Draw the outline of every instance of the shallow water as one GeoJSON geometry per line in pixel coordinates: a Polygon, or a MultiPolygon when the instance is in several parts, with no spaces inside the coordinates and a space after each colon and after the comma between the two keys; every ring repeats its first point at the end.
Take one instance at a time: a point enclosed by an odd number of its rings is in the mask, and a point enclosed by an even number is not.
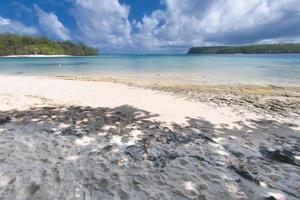
{"type": "Polygon", "coordinates": [[[260,84],[287,85],[300,85],[300,55],[290,54],[286,55],[106,55],[87,57],[68,57],[46,58],[0,58],[0,74],[46,75],[103,75],[114,74],[112,75],[125,74],[135,75],[144,74],[150,74],[189,75],[196,76],[199,82],[217,83],[260,84]]]}

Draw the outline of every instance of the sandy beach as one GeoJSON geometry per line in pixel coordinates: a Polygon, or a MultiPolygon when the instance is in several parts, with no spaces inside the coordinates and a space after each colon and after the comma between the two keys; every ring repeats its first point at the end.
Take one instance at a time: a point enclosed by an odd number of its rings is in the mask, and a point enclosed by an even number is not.
{"type": "Polygon", "coordinates": [[[0,199],[134,199],[138,200],[147,199],[280,199],[300,199],[300,87],[232,85],[202,85],[175,83],[170,81],[162,82],[158,77],[154,80],[110,77],[49,77],[6,75],[0,75],[0,199]]]}

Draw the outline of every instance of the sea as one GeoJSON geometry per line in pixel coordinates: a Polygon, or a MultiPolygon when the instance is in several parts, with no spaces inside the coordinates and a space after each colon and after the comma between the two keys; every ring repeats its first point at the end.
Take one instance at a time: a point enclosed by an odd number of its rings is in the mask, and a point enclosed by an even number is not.
{"type": "Polygon", "coordinates": [[[107,55],[80,57],[29,57],[25,58],[21,57],[0,57],[0,74],[19,75],[60,76],[77,76],[126,75],[139,75],[143,74],[156,75],[173,75],[178,77],[183,76],[187,77],[191,75],[201,82],[221,84],[245,84],[268,85],[300,86],[300,54],[281,54],[253,55],[236,54],[232,55],[107,55]]]}

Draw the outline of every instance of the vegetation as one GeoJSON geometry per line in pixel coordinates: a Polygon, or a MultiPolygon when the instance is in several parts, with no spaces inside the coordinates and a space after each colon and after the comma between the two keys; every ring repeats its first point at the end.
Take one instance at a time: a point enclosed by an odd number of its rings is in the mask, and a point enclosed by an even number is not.
{"type": "Polygon", "coordinates": [[[4,34],[0,34],[0,56],[15,55],[69,55],[80,56],[97,55],[99,54],[97,49],[89,47],[81,43],[76,44],[69,41],[54,41],[44,37],[22,36],[14,34],[6,33],[4,34]]]}
{"type": "Polygon", "coordinates": [[[239,54],[237,53],[244,54],[277,54],[282,53],[280,54],[287,53],[300,53],[300,43],[284,43],[280,44],[261,44],[257,45],[237,46],[225,46],[205,47],[196,47],[190,48],[188,54],[239,54]]]}

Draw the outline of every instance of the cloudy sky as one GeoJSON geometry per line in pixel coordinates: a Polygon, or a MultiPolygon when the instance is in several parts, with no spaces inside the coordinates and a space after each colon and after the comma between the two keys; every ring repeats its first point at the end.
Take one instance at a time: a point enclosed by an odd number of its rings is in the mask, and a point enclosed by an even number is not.
{"type": "Polygon", "coordinates": [[[286,42],[300,42],[300,0],[1,0],[0,11],[0,32],[11,32],[20,34],[45,35],[54,39],[79,41],[98,48],[105,53],[164,53],[185,52],[189,46],[263,43],[286,42]]]}

